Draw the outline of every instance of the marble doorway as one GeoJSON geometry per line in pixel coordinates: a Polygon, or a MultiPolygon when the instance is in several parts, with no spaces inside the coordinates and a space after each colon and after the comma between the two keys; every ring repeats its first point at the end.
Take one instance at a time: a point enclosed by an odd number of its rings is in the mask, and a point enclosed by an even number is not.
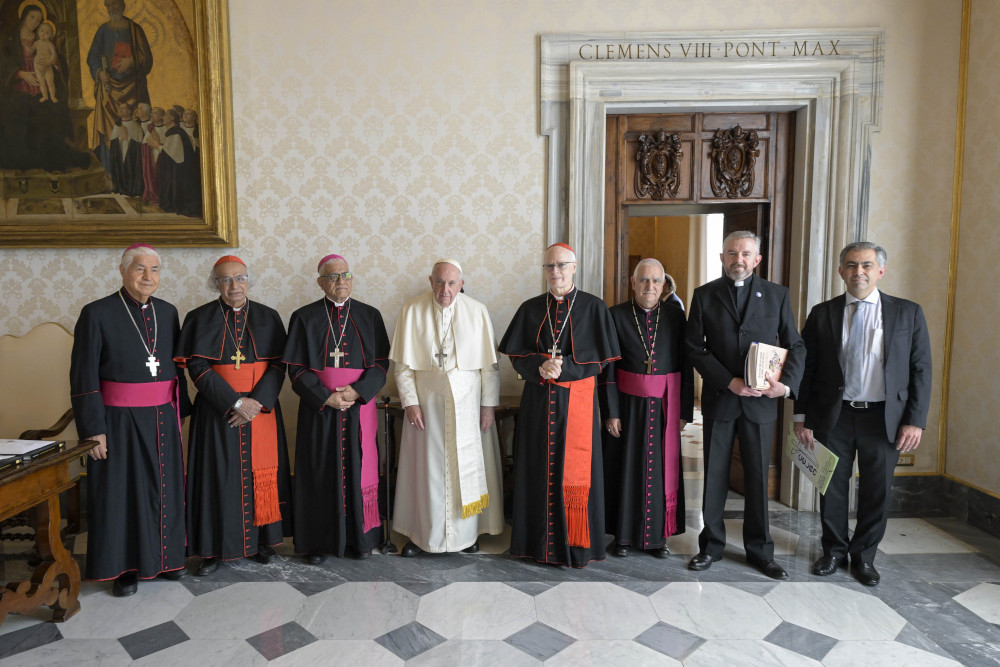
{"type": "MultiPolygon", "coordinates": [[[[545,34],[540,37],[540,132],[549,138],[546,243],[565,241],[574,246],[581,263],[577,275],[581,288],[602,295],[604,286],[604,170],[607,114],[697,112],[792,112],[795,116],[795,143],[788,284],[800,319],[812,305],[832,296],[837,286],[834,250],[867,234],[871,134],[879,129],[884,61],[884,30],[877,28],[836,30],[791,30],[763,33],[747,31],[667,33],[545,34]],[[770,50],[747,50],[743,57],[729,45],[770,44],[770,50]],[[707,44],[707,49],[684,50],[684,45],[707,44]],[[656,45],[658,58],[651,57],[650,45],[656,45]]],[[[812,510],[818,505],[815,492],[784,461],[780,499],[794,508],[812,510]]]]}

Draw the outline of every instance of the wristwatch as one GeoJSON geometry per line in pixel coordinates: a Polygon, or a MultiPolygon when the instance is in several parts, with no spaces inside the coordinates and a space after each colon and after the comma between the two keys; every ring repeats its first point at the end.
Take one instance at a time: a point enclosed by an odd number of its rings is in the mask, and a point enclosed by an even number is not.
{"type": "Polygon", "coordinates": [[[243,403],[243,399],[242,398],[238,398],[236,402],[233,405],[232,409],[235,411],[239,410],[243,403]]]}

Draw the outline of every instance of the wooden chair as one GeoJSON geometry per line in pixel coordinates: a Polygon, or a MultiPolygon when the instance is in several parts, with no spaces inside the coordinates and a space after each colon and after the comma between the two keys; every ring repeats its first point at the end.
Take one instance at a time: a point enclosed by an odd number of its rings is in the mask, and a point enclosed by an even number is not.
{"type": "MultiPolygon", "coordinates": [[[[43,323],[33,328],[23,336],[0,335],[0,366],[3,370],[3,381],[0,385],[0,438],[78,440],[70,399],[69,371],[73,335],[59,324],[43,323]]],[[[81,518],[79,488],[78,484],[67,496],[67,533],[79,532],[81,518]]],[[[83,472],[82,463],[76,462],[71,466],[71,474],[78,478],[83,472]]]]}

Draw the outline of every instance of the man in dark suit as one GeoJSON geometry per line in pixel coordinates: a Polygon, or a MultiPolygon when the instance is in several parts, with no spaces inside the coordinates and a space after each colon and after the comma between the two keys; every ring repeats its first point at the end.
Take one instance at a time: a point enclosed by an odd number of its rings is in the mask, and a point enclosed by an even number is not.
{"type": "Polygon", "coordinates": [[[689,561],[690,570],[705,570],[722,557],[726,542],[723,513],[729,486],[731,456],[735,437],[739,438],[745,485],[744,542],[748,562],[770,578],[787,579],[786,571],[773,560],[774,546],[769,533],[767,506],[768,470],[778,399],[797,393],[806,353],[794,321],[787,288],[752,275],[761,260],[760,241],[752,232],[738,231],[726,236],[721,257],[725,275],[694,290],[685,337],[690,358],[704,380],[702,396],[705,472],[703,502],[704,527],[699,537],[699,553],[689,561]],[[745,359],[752,341],[776,345],[789,350],[779,381],[770,381],[767,389],[759,391],[747,386],[743,379],[745,359]]]}
{"type": "Polygon", "coordinates": [[[875,285],[886,272],[886,251],[871,242],[856,242],[845,247],[840,255],[839,273],[846,285],[847,293],[813,307],[802,333],[807,349],[805,370],[795,405],[795,434],[806,447],[812,447],[814,436],[840,458],[821,504],[823,556],[813,566],[814,575],[830,575],[850,557],[852,574],[864,585],[875,586],[881,578],[872,563],[886,528],[890,490],[899,453],[915,449],[919,445],[930,402],[932,366],[928,329],[920,305],[879,292],[875,285]],[[859,480],[857,523],[853,536],[848,540],[848,492],[855,454],[858,458],[859,480]]]}

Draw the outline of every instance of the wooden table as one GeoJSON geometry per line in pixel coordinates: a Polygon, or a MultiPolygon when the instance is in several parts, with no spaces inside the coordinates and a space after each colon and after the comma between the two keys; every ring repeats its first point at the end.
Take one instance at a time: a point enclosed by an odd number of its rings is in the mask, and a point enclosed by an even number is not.
{"type": "Polygon", "coordinates": [[[60,531],[61,522],[59,496],[62,491],[72,488],[76,483],[69,475],[69,461],[86,454],[99,443],[92,440],[78,441],[67,441],[64,448],[0,472],[0,521],[37,506],[36,513],[36,544],[42,562],[35,570],[30,580],[7,583],[5,588],[0,590],[0,624],[9,612],[30,613],[45,604],[53,609],[53,621],[62,622],[80,610],[79,597],[81,582],[81,573],[77,562],[63,544],[60,531]]]}

